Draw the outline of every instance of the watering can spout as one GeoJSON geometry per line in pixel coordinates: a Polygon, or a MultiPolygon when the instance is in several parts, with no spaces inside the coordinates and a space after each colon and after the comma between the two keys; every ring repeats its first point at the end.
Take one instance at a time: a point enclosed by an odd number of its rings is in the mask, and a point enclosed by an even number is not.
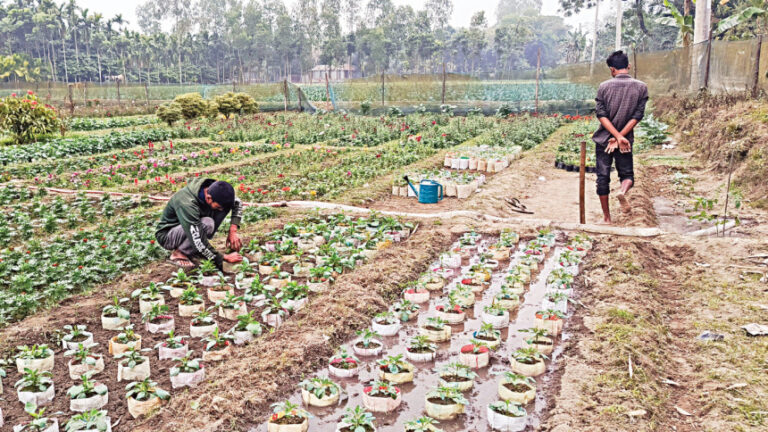
{"type": "Polygon", "coordinates": [[[406,182],[412,191],[413,191],[417,198],[418,200],[419,194],[419,193],[414,186],[410,181],[407,175],[406,174],[403,178],[406,182]]]}

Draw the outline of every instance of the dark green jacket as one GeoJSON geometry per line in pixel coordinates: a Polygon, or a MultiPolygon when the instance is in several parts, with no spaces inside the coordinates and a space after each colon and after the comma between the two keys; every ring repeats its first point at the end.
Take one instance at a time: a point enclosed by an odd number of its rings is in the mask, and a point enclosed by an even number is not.
{"type": "MultiPolygon", "coordinates": [[[[171,197],[162,214],[160,222],[157,226],[156,235],[157,241],[161,244],[165,243],[165,239],[168,231],[176,226],[181,225],[185,233],[200,254],[206,259],[212,260],[220,269],[222,265],[223,255],[212,247],[204,233],[204,229],[201,220],[204,216],[214,218],[215,211],[209,206],[198,199],[200,190],[212,184],[215,180],[203,178],[197,178],[171,197]]],[[[225,214],[231,211],[231,224],[239,226],[242,214],[242,202],[236,198],[232,208],[222,210],[225,214]]]]}

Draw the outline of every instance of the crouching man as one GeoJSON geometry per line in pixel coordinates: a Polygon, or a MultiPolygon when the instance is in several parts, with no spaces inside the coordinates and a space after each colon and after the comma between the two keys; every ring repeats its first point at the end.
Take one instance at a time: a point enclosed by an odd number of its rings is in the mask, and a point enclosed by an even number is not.
{"type": "Polygon", "coordinates": [[[229,183],[212,179],[198,178],[173,195],[164,209],[156,231],[156,240],[166,249],[172,251],[169,261],[186,270],[196,267],[194,259],[205,259],[213,261],[218,268],[222,270],[223,260],[232,263],[242,262],[242,257],[238,252],[243,245],[237,233],[242,215],[242,203],[236,198],[234,188],[229,183]],[[231,211],[230,224],[227,237],[227,244],[234,252],[227,254],[222,254],[212,247],[209,241],[231,211]]]}

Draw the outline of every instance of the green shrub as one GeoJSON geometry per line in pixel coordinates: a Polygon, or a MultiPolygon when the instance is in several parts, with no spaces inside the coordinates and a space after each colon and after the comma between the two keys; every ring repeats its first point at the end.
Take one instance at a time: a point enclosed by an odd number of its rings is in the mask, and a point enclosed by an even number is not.
{"type": "Polygon", "coordinates": [[[367,115],[371,112],[372,105],[370,100],[366,100],[362,102],[361,102],[360,106],[361,114],[363,115],[367,115]]]}
{"type": "Polygon", "coordinates": [[[157,108],[156,114],[158,118],[165,122],[170,126],[177,121],[181,120],[183,116],[181,106],[176,102],[171,102],[162,104],[157,108]]]}
{"type": "Polygon", "coordinates": [[[245,93],[238,93],[228,92],[226,93],[215,97],[215,102],[217,105],[218,111],[228,118],[233,114],[237,114],[241,115],[254,113],[258,112],[258,104],[251,96],[245,93]]]}
{"type": "Polygon", "coordinates": [[[392,106],[388,108],[387,115],[389,117],[401,117],[404,115],[401,109],[395,106],[392,106]]]}
{"type": "Polygon", "coordinates": [[[176,96],[173,102],[179,105],[183,117],[188,120],[204,116],[214,116],[218,111],[216,105],[214,102],[203,99],[199,93],[189,93],[176,96]]]}
{"type": "Polygon", "coordinates": [[[41,104],[34,92],[30,91],[25,96],[19,97],[14,93],[10,96],[0,100],[0,130],[10,135],[14,143],[22,144],[35,141],[37,136],[54,133],[61,127],[61,121],[58,117],[54,108],[46,104],[41,104]]]}
{"type": "Polygon", "coordinates": [[[508,117],[511,114],[513,114],[517,113],[517,109],[511,104],[507,103],[502,103],[504,104],[500,105],[496,112],[496,116],[502,118],[508,117]]]}

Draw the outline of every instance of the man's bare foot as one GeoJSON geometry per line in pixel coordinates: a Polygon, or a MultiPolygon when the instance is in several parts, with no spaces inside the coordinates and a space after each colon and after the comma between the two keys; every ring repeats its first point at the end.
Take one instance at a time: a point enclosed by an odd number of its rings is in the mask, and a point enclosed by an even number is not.
{"type": "Polygon", "coordinates": [[[176,249],[171,255],[169,259],[171,263],[172,263],[185,270],[191,269],[195,267],[195,264],[185,255],[176,249]]]}
{"type": "Polygon", "coordinates": [[[631,206],[630,206],[626,196],[625,193],[620,191],[617,195],[617,199],[619,200],[621,208],[624,213],[630,213],[631,211],[631,206]]]}

